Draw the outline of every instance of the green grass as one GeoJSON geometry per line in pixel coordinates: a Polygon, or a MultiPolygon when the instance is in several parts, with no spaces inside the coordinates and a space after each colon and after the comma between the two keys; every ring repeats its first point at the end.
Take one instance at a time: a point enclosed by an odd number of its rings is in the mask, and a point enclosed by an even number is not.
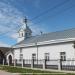
{"type": "Polygon", "coordinates": [[[46,71],[35,70],[29,69],[21,68],[8,66],[1,66],[1,70],[4,70],[8,72],[17,73],[52,73],[48,71],[46,71]]]}
{"type": "Polygon", "coordinates": [[[48,71],[45,71],[35,70],[23,68],[14,67],[8,66],[0,66],[0,70],[4,70],[8,72],[15,73],[23,73],[22,75],[75,75],[75,74],[68,74],[70,73],[64,74],[60,72],[62,74],[57,74],[58,72],[54,72],[50,71],[52,72],[48,71]],[[25,73],[34,73],[32,74],[24,74],[25,73]],[[36,73],[37,74],[35,74],[35,73],[36,73]],[[39,73],[40,74],[38,74],[38,73],[39,73]],[[44,74],[41,74],[42,73],[44,74]],[[55,73],[56,73],[56,74],[55,74],[55,73]]]}

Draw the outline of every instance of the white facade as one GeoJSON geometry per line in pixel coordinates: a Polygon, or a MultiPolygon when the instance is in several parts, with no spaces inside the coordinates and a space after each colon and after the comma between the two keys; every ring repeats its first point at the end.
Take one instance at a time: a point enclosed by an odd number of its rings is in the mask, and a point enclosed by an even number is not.
{"type": "MultiPolygon", "coordinates": [[[[74,59],[75,57],[75,50],[73,46],[74,45],[73,42],[70,42],[66,43],[62,43],[49,45],[45,45],[36,47],[37,46],[33,47],[22,48],[23,59],[32,59],[32,54],[34,54],[35,52],[36,56],[36,60],[37,58],[37,53],[38,55],[38,59],[45,59],[45,53],[49,53],[49,59],[60,59],[60,52],[65,52],[66,53],[66,57],[67,61],[69,59],[74,59]],[[38,54],[37,52],[38,49],[38,54]]],[[[20,59],[20,48],[16,49],[14,49],[14,59],[20,59]]]]}
{"type": "MultiPolygon", "coordinates": [[[[74,42],[75,38],[66,38],[67,36],[65,38],[61,39],[61,38],[56,39],[56,38],[53,40],[49,40],[48,38],[48,41],[45,41],[45,40],[41,42],[38,42],[34,43],[36,42],[31,43],[23,44],[25,43],[21,44],[23,43],[13,46],[14,50],[13,53],[14,51],[14,57],[12,58],[17,59],[32,59],[33,58],[32,54],[33,55],[35,56],[33,57],[39,60],[41,59],[45,59],[48,58],[49,60],[54,59],[59,59],[64,58],[66,60],[71,60],[75,59],[75,55],[74,42]]],[[[22,28],[19,32],[19,33],[21,37],[17,39],[20,40],[17,42],[23,41],[21,40],[26,40],[27,38],[31,38],[31,32],[32,34],[31,28],[30,30],[28,26],[25,27],[27,28],[22,30],[22,28]]],[[[62,35],[58,32],[57,32],[60,38],[60,36],[62,35]]],[[[64,33],[64,36],[68,34],[67,32],[65,35],[64,33]]],[[[54,35],[56,36],[58,35],[55,35],[55,32],[54,35]]],[[[28,41],[27,39],[26,43],[28,41]]],[[[46,39],[46,34],[45,37],[46,39]]]]}

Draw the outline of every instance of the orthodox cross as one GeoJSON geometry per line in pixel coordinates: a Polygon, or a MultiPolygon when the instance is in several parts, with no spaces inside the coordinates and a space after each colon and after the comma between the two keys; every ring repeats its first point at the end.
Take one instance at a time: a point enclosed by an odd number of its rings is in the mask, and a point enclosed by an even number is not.
{"type": "Polygon", "coordinates": [[[29,20],[25,17],[23,20],[23,21],[25,24],[27,28],[27,20],[29,20]]]}

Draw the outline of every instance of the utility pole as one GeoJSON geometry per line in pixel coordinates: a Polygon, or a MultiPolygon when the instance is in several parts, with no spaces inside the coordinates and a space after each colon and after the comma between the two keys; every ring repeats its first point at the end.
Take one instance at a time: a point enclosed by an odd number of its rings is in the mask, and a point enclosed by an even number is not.
{"type": "Polygon", "coordinates": [[[38,46],[36,41],[35,45],[36,43],[37,53],[37,65],[38,63],[38,46]]]}
{"type": "MultiPolygon", "coordinates": [[[[74,50],[75,48],[75,40],[74,42],[74,46],[73,44],[74,50]]],[[[75,59],[75,50],[74,51],[74,61],[75,59]]]]}

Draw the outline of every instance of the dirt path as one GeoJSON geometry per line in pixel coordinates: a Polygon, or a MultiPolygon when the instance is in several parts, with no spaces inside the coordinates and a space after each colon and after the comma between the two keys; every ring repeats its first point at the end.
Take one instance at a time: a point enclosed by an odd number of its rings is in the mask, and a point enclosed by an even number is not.
{"type": "Polygon", "coordinates": [[[7,72],[0,70],[0,75],[18,75],[20,74],[15,74],[7,72]]]}

